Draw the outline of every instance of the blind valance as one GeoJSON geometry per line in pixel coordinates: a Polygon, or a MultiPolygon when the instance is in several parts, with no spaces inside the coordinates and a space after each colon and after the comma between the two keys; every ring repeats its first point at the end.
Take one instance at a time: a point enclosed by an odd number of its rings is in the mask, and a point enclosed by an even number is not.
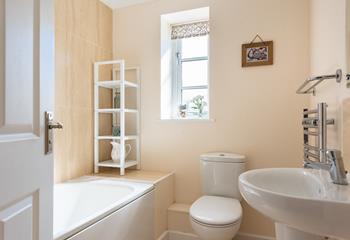
{"type": "Polygon", "coordinates": [[[209,21],[204,21],[200,22],[191,23],[187,24],[175,25],[172,26],[171,39],[179,39],[195,37],[208,35],[210,31],[209,25],[209,21]]]}

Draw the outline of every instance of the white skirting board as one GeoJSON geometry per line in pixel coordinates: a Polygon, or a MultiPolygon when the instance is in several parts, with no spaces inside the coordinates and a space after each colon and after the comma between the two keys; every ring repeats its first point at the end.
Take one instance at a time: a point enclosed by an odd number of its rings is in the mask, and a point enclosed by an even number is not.
{"type": "MultiPolygon", "coordinates": [[[[193,234],[184,233],[175,231],[166,231],[168,232],[164,232],[158,239],[159,240],[200,240],[199,237],[193,234]]],[[[263,236],[256,235],[243,233],[238,233],[236,237],[232,240],[275,240],[275,238],[263,236]]]]}

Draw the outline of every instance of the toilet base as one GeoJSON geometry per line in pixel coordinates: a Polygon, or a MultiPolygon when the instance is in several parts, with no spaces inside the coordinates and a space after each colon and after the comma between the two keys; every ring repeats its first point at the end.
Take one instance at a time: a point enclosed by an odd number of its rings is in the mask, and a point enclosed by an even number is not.
{"type": "Polygon", "coordinates": [[[231,225],[221,226],[211,226],[202,224],[190,217],[190,221],[193,229],[195,233],[199,236],[201,240],[232,240],[233,238],[237,233],[240,227],[240,221],[235,223],[231,225]]]}

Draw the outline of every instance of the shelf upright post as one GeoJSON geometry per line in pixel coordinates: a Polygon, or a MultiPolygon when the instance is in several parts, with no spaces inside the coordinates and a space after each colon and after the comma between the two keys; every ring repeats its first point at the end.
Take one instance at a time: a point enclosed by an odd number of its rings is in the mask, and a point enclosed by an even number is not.
{"type": "Polygon", "coordinates": [[[141,158],[140,153],[141,155],[140,143],[141,139],[140,138],[140,131],[141,125],[140,127],[141,108],[141,94],[140,69],[139,67],[136,67],[136,74],[137,84],[138,86],[136,90],[137,92],[137,104],[136,123],[136,136],[137,134],[136,143],[136,151],[137,169],[140,170],[141,168],[141,158]]]}
{"type": "Polygon", "coordinates": [[[120,89],[120,148],[121,146],[120,153],[120,175],[125,175],[125,62],[123,59],[120,63],[120,82],[121,80],[120,89]]]}
{"type": "MultiPolygon", "coordinates": [[[[115,104],[114,98],[115,98],[117,93],[117,89],[112,87],[112,108],[115,109],[118,107],[115,104]]],[[[113,113],[112,116],[112,133],[113,131],[113,126],[117,126],[118,125],[117,122],[117,113],[113,113]]],[[[113,65],[112,68],[112,81],[117,80],[117,75],[115,67],[114,66],[116,65],[113,65]]],[[[113,140],[114,142],[117,140],[113,140]]]]}
{"type": "Polygon", "coordinates": [[[98,63],[94,63],[94,110],[95,108],[94,115],[94,173],[98,173],[99,171],[98,162],[99,164],[99,143],[98,139],[99,133],[99,114],[97,110],[99,107],[99,88],[97,84],[99,81],[99,65],[98,63]]]}

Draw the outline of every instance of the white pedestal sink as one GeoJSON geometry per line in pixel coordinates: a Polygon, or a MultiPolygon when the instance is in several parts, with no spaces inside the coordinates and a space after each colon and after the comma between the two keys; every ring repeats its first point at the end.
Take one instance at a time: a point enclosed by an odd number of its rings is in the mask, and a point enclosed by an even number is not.
{"type": "Polygon", "coordinates": [[[309,240],[324,239],[324,236],[346,239],[350,239],[350,186],[334,185],[329,177],[329,173],[321,170],[290,168],[275,168],[273,169],[261,169],[253,170],[243,173],[239,179],[239,185],[241,193],[248,204],[266,216],[272,219],[276,222],[276,235],[278,240],[309,240]]]}

